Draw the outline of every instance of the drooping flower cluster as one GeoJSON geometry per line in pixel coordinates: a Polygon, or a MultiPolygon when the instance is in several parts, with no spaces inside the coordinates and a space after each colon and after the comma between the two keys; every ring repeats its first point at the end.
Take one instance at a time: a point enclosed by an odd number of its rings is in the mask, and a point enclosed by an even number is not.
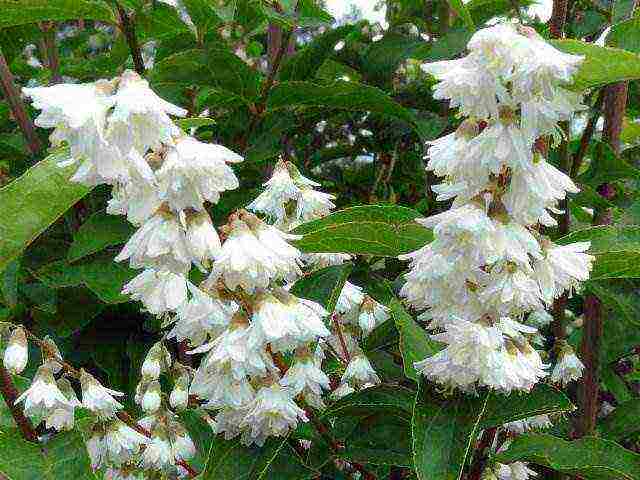
{"type": "Polygon", "coordinates": [[[438,332],[434,338],[445,345],[443,351],[414,364],[426,378],[471,392],[479,385],[506,392],[529,389],[547,374],[547,366],[529,342],[537,335],[537,328],[527,325],[529,315],[535,321],[564,291],[571,291],[588,278],[593,259],[588,253],[589,242],[558,246],[538,232],[537,225],[556,225],[552,213],[558,213],[557,201],[578,190],[570,178],[547,162],[535,145],[542,137],[562,135],[558,122],[568,120],[575,111],[582,109],[581,96],[563,88],[577,69],[583,57],[564,54],[545,42],[532,30],[510,24],[501,24],[476,32],[468,44],[469,54],[461,59],[425,64],[424,70],[436,77],[435,97],[448,100],[467,117],[456,131],[430,143],[427,168],[445,179],[433,188],[439,200],[454,199],[450,210],[418,222],[433,230],[435,240],[421,249],[399,258],[412,262],[401,293],[414,307],[426,311],[423,315],[438,332]]]}

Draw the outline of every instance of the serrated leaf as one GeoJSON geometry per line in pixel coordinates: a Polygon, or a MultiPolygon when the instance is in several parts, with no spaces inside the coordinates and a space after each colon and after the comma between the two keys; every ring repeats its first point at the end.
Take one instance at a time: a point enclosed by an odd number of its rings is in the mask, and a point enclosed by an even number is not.
{"type": "Polygon", "coordinates": [[[75,432],[64,432],[56,434],[45,444],[35,444],[25,441],[17,431],[6,431],[0,433],[0,472],[9,480],[97,480],[92,470],[86,449],[79,433],[75,432]]]}
{"type": "Polygon", "coordinates": [[[124,264],[115,262],[110,258],[99,258],[82,264],[70,264],[65,261],[56,261],[44,266],[34,273],[40,280],[51,288],[60,288],[84,285],[99,297],[103,302],[111,304],[126,302],[129,298],[121,294],[122,286],[139,273],[124,264]]]}
{"type": "Polygon", "coordinates": [[[0,272],[14,259],[39,235],[61,216],[69,208],[89,192],[89,188],[68,181],[75,167],[60,168],[57,164],[67,158],[66,152],[57,152],[50,155],[30,169],[22,176],[0,190],[0,203],[3,213],[0,219],[0,272]]]}
{"type": "Polygon", "coordinates": [[[414,221],[423,216],[419,213],[409,208],[398,206],[364,205],[349,208],[331,214],[321,219],[299,225],[292,233],[303,236],[303,238],[294,242],[296,246],[306,253],[334,253],[367,254],[381,256],[396,256],[416,250],[432,240],[432,233],[414,221]]]}
{"type": "Polygon", "coordinates": [[[337,43],[348,35],[355,29],[355,25],[346,25],[328,31],[316,37],[307,45],[286,61],[280,70],[279,77],[281,81],[302,80],[312,78],[328,57],[334,52],[334,48],[337,43]]]}
{"type": "Polygon", "coordinates": [[[618,82],[632,80],[640,78],[640,55],[620,49],[598,46],[577,40],[570,40],[551,40],[552,45],[564,52],[577,55],[584,55],[585,59],[580,66],[578,71],[573,78],[572,88],[576,90],[582,90],[618,82]]]}
{"type": "Polygon", "coordinates": [[[317,302],[324,307],[331,314],[334,310],[338,299],[346,281],[353,268],[352,264],[345,264],[341,265],[331,266],[318,270],[314,271],[297,281],[293,286],[290,291],[293,295],[317,302]]]}
{"type": "Polygon", "coordinates": [[[593,437],[587,437],[571,442],[547,434],[525,434],[515,438],[507,450],[497,455],[496,460],[503,463],[508,463],[516,461],[527,461],[542,465],[563,473],[571,475],[578,475],[586,480],[636,480],[640,478],[640,455],[626,449],[614,442],[593,437]]]}
{"type": "Polygon", "coordinates": [[[636,398],[617,405],[614,411],[608,414],[598,425],[598,430],[601,436],[607,439],[615,441],[620,441],[631,436],[640,430],[640,403],[636,398]]]}
{"type": "Polygon", "coordinates": [[[597,226],[575,231],[555,241],[563,245],[575,242],[591,241],[591,246],[588,252],[597,258],[590,276],[590,280],[597,280],[619,278],[640,278],[640,226],[630,225],[610,225],[608,226],[597,226]]]}
{"type": "Polygon", "coordinates": [[[287,480],[297,480],[306,478],[314,472],[306,468],[301,462],[297,454],[289,445],[286,438],[269,438],[263,447],[246,447],[241,444],[239,439],[226,440],[217,436],[211,445],[205,470],[198,478],[202,480],[245,480],[249,479],[262,480],[270,479],[287,480]]]}
{"type": "Polygon", "coordinates": [[[386,412],[390,415],[396,415],[407,420],[411,419],[415,395],[415,391],[399,386],[378,385],[378,386],[367,388],[350,394],[329,405],[322,415],[324,417],[330,418],[334,417],[358,415],[369,415],[374,412],[386,412]]]}
{"type": "Polygon", "coordinates": [[[87,19],[98,20],[110,23],[116,23],[113,13],[104,2],[88,0],[0,0],[0,28],[46,21],[62,21],[76,19],[87,19]]]}
{"type": "Polygon", "coordinates": [[[441,348],[440,344],[432,340],[424,329],[419,325],[416,322],[403,307],[399,300],[394,299],[390,302],[389,307],[397,329],[400,335],[400,350],[403,358],[404,372],[407,377],[419,383],[420,378],[414,366],[414,362],[420,361],[438,352],[441,348]]]}
{"type": "Polygon", "coordinates": [[[125,243],[131,236],[135,232],[135,228],[123,216],[109,215],[104,212],[97,212],[87,219],[74,234],[74,239],[67,253],[67,261],[74,262],[84,257],[103,250],[108,247],[125,243]]]}
{"type": "Polygon", "coordinates": [[[406,123],[410,126],[421,136],[425,135],[420,123],[414,113],[400,105],[382,90],[372,86],[351,81],[338,81],[329,85],[320,85],[309,82],[283,82],[275,86],[271,91],[267,104],[268,110],[276,110],[289,107],[319,107],[340,109],[345,110],[370,112],[393,118],[406,123]]]}

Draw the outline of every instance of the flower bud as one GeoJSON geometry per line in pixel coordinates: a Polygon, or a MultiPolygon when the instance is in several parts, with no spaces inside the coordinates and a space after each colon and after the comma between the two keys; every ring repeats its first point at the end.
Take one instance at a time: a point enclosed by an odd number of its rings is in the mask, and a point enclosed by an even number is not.
{"type": "Polygon", "coordinates": [[[155,413],[160,408],[161,404],[161,388],[159,382],[156,380],[150,382],[142,398],[141,406],[145,412],[150,413],[155,413]]]}
{"type": "Polygon", "coordinates": [[[170,395],[169,401],[172,408],[176,410],[181,410],[187,407],[188,403],[188,386],[189,380],[188,376],[184,375],[179,378],[176,382],[172,391],[170,395]]]}
{"type": "Polygon", "coordinates": [[[22,327],[17,327],[12,334],[7,347],[4,353],[3,363],[5,368],[11,373],[15,375],[21,373],[25,368],[28,362],[28,344],[25,331],[22,327]]]}

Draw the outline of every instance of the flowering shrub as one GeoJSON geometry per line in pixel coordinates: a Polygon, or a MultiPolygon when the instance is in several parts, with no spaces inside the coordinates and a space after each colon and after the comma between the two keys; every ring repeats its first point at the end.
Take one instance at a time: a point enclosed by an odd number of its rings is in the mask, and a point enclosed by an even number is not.
{"type": "MultiPolygon", "coordinates": [[[[578,31],[577,12],[555,3],[549,31],[517,5],[492,3],[490,16],[479,3],[440,5],[437,13],[388,0],[386,27],[348,19],[338,26],[319,1],[278,2],[188,0],[174,2],[61,0],[24,0],[25,13],[16,2],[0,2],[0,26],[23,42],[41,35],[41,49],[24,44],[24,53],[0,58],[0,71],[7,108],[6,139],[23,142],[2,166],[0,264],[2,271],[0,474],[8,478],[201,479],[481,479],[522,480],[537,476],[640,479],[638,439],[636,280],[640,275],[635,202],[635,96],[626,82],[640,78],[640,60],[634,53],[575,40],[552,40],[578,31]]],[[[638,25],[618,12],[607,39],[615,46],[637,49],[638,25]]],[[[603,19],[589,36],[609,26],[603,19]]]]}

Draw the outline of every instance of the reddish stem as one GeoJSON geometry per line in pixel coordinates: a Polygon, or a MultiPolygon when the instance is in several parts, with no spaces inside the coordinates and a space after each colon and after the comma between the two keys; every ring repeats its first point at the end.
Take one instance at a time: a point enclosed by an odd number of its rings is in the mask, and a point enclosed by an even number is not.
{"type": "Polygon", "coordinates": [[[25,440],[36,443],[38,440],[36,433],[28,418],[26,418],[21,408],[15,405],[16,400],[18,397],[18,393],[13,383],[10,373],[2,366],[0,366],[0,392],[4,400],[23,436],[25,440]]]}

